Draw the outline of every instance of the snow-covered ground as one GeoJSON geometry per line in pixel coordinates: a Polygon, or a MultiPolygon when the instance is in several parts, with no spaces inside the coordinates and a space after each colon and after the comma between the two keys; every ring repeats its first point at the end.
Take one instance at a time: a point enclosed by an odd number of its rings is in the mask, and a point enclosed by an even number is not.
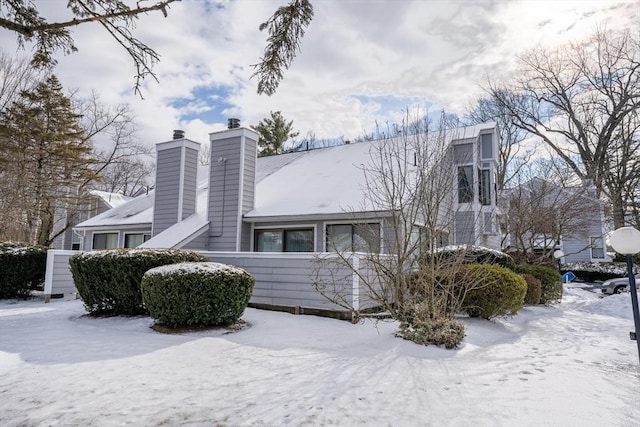
{"type": "Polygon", "coordinates": [[[466,318],[467,335],[461,348],[453,351],[416,345],[394,337],[395,323],[366,321],[355,325],[339,320],[248,309],[243,317],[251,326],[235,333],[222,330],[168,336],[152,330],[150,318],[87,318],[79,300],[55,300],[47,305],[40,300],[0,302],[0,426],[107,426],[116,425],[153,426],[157,425],[234,426],[254,425],[421,426],[640,426],[640,369],[635,342],[628,340],[633,326],[630,294],[603,297],[578,287],[566,289],[561,306],[524,308],[516,317],[489,322],[466,318]]]}

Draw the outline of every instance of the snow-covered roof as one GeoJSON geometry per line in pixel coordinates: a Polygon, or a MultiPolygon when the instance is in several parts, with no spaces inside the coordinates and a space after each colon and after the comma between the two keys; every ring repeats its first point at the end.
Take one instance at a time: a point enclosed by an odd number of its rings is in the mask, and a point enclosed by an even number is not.
{"type": "Polygon", "coordinates": [[[152,219],[154,196],[155,193],[152,191],[147,194],[133,199],[127,202],[78,224],[75,228],[82,228],[106,226],[144,224],[150,224],[152,219]]]}
{"type": "Polygon", "coordinates": [[[192,215],[182,221],[175,224],[138,246],[140,248],[175,248],[179,249],[201,234],[208,229],[209,222],[203,211],[192,215]]]}
{"type": "Polygon", "coordinates": [[[111,208],[119,206],[133,199],[133,197],[125,196],[121,194],[109,192],[98,190],[91,190],[89,193],[103,200],[105,204],[111,208]]]}
{"type": "MultiPolygon", "coordinates": [[[[347,211],[367,212],[379,210],[364,201],[366,182],[362,167],[371,161],[371,151],[381,144],[398,143],[392,139],[356,143],[266,157],[257,158],[255,201],[254,208],[244,216],[249,219],[314,215],[343,214],[347,211]]],[[[102,227],[132,224],[151,224],[153,219],[154,192],[139,197],[79,224],[74,228],[102,227]]],[[[199,166],[196,213],[202,217],[206,217],[208,190],[208,167],[199,166]]],[[[484,124],[448,130],[444,134],[448,142],[461,139],[477,138],[482,130],[489,130],[495,128],[495,123],[484,124]]]]}

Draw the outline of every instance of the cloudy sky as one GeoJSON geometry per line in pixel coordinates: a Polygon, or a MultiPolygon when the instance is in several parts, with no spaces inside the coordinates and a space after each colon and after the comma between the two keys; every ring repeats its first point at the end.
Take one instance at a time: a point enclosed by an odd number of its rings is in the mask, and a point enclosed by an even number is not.
{"type": "MultiPolygon", "coordinates": [[[[353,138],[374,128],[376,121],[383,124],[397,122],[407,108],[434,111],[442,109],[460,114],[482,93],[481,86],[488,76],[499,78],[512,70],[517,54],[539,45],[558,45],[583,38],[597,26],[640,28],[640,0],[581,0],[577,1],[533,0],[524,1],[492,0],[447,1],[431,0],[313,0],[315,16],[303,40],[301,50],[275,96],[256,95],[257,81],[249,78],[264,49],[266,36],[257,29],[286,0],[242,0],[226,1],[184,0],[170,7],[168,19],[158,12],[141,18],[135,31],[137,37],[151,46],[161,55],[161,63],[154,68],[160,81],[146,80],[143,87],[144,101],[132,92],[134,68],[125,51],[113,41],[99,25],[87,24],[72,30],[79,52],[67,56],[59,55],[56,71],[65,88],[87,93],[94,89],[108,104],[129,103],[136,116],[141,138],[150,144],[170,139],[173,129],[184,129],[190,138],[204,143],[209,132],[225,128],[227,117],[239,117],[244,125],[255,124],[271,111],[281,110],[303,136],[311,130],[320,138],[337,137],[353,138]]],[[[44,15],[54,20],[64,18],[66,0],[35,0],[44,15]]],[[[11,52],[16,50],[15,35],[0,28],[0,46],[11,52]]]]}

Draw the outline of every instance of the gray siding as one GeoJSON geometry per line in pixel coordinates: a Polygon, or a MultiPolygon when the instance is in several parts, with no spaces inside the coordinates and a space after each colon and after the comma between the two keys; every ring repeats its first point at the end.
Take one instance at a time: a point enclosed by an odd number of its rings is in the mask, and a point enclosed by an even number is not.
{"type": "Polygon", "coordinates": [[[178,205],[180,178],[181,147],[176,147],[158,151],[157,156],[156,188],[154,208],[153,227],[153,235],[157,235],[177,222],[178,216],[178,205]]]}
{"type": "MultiPolygon", "coordinates": [[[[256,281],[250,303],[290,307],[302,307],[341,311],[348,311],[344,308],[331,302],[317,291],[314,286],[314,281],[320,281],[333,284],[340,297],[352,304],[353,297],[354,272],[345,265],[335,263],[327,268],[317,265],[317,254],[265,254],[253,253],[249,254],[210,252],[204,252],[213,261],[238,266],[252,274],[256,281]]],[[[372,302],[367,300],[367,296],[360,289],[361,300],[360,307],[364,308],[372,306],[372,302]]],[[[370,274],[366,272],[368,267],[363,265],[363,274],[370,274]]]]}
{"type": "Polygon", "coordinates": [[[71,256],[77,254],[77,251],[48,250],[47,253],[47,268],[45,276],[45,288],[44,286],[45,301],[48,301],[52,294],[67,294],[78,293],[73,280],[68,261],[71,256]]]}
{"type": "Polygon", "coordinates": [[[195,213],[196,205],[197,172],[198,164],[198,144],[189,140],[183,139],[157,144],[156,190],[155,195],[153,225],[153,236],[157,235],[178,222],[195,213]]]}
{"type": "Polygon", "coordinates": [[[198,157],[198,151],[188,147],[185,149],[183,191],[183,199],[181,219],[184,219],[196,212],[196,195],[197,179],[198,157]]]}
{"type": "Polygon", "coordinates": [[[222,251],[250,250],[251,231],[249,226],[242,224],[242,215],[253,209],[255,194],[255,180],[257,149],[257,139],[254,132],[246,129],[240,128],[217,134],[211,134],[211,150],[210,177],[208,214],[210,223],[209,250],[222,251]],[[238,226],[241,226],[240,236],[238,236],[238,226]]]}
{"type": "Polygon", "coordinates": [[[455,213],[455,221],[454,225],[455,229],[455,244],[475,244],[474,234],[475,236],[474,225],[475,216],[473,211],[459,211],[455,213]]]}
{"type": "Polygon", "coordinates": [[[194,250],[199,251],[206,251],[207,249],[209,237],[208,234],[208,230],[204,230],[202,234],[191,241],[181,248],[182,249],[194,250]]]}

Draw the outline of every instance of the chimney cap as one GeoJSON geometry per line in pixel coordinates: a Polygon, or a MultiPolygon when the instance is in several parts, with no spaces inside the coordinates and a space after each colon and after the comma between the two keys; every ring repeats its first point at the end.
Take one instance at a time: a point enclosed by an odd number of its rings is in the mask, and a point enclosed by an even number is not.
{"type": "Polygon", "coordinates": [[[235,129],[240,127],[240,119],[236,118],[229,118],[228,121],[228,129],[235,129]]]}
{"type": "Polygon", "coordinates": [[[176,129],[177,130],[173,130],[173,138],[174,140],[181,139],[185,137],[185,133],[184,130],[176,129]]]}

